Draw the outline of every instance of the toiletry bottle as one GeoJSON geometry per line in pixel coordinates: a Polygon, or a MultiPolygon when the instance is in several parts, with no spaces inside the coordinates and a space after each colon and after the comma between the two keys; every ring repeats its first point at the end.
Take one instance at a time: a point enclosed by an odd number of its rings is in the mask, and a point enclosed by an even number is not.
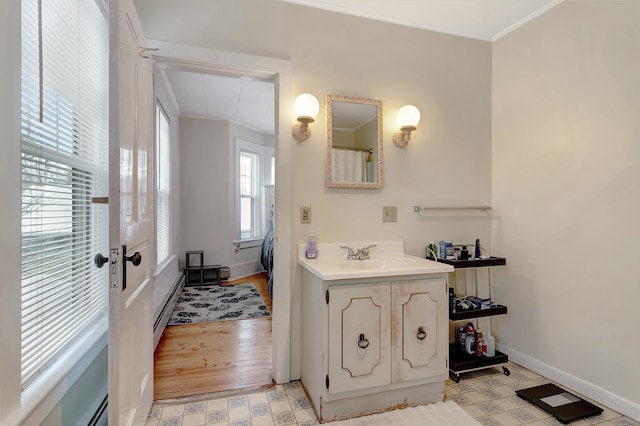
{"type": "Polygon", "coordinates": [[[445,259],[451,260],[455,260],[454,253],[453,243],[451,242],[446,242],[445,245],[445,259]]]}
{"type": "Polygon", "coordinates": [[[489,334],[484,337],[485,342],[483,350],[483,355],[489,357],[494,357],[495,355],[495,338],[490,334],[489,334]]]}
{"type": "Polygon", "coordinates": [[[471,355],[475,354],[475,335],[473,334],[467,334],[467,335],[465,343],[465,347],[467,354],[471,355]]]}
{"type": "Polygon", "coordinates": [[[454,288],[449,288],[449,307],[450,313],[456,313],[456,296],[454,290],[454,288]]]}
{"type": "Polygon", "coordinates": [[[480,239],[476,239],[475,246],[474,258],[477,259],[479,259],[481,255],[480,239]]]}
{"type": "Polygon", "coordinates": [[[308,238],[307,244],[306,257],[309,259],[313,259],[317,258],[318,253],[317,252],[316,239],[314,231],[311,231],[308,238]]]}
{"type": "Polygon", "coordinates": [[[474,354],[475,352],[475,330],[473,324],[474,323],[469,322],[466,327],[467,335],[466,334],[465,346],[466,352],[469,354],[474,354]]]}
{"type": "Polygon", "coordinates": [[[465,351],[465,345],[467,333],[465,328],[466,327],[462,326],[459,328],[458,337],[458,341],[463,351],[464,349],[465,351]]]}
{"type": "Polygon", "coordinates": [[[476,328],[475,337],[475,354],[477,357],[481,357],[482,355],[483,341],[483,334],[480,328],[476,328]]]}
{"type": "Polygon", "coordinates": [[[468,260],[469,258],[469,253],[466,246],[463,246],[460,252],[460,256],[459,259],[462,260],[468,260]]]}
{"type": "Polygon", "coordinates": [[[439,248],[438,255],[440,259],[445,259],[446,257],[446,245],[445,241],[441,240],[440,239],[438,246],[439,248]]]}
{"type": "Polygon", "coordinates": [[[437,250],[436,245],[434,241],[429,241],[427,248],[428,248],[426,258],[432,260],[434,260],[434,255],[438,255],[436,254],[437,250]]]}

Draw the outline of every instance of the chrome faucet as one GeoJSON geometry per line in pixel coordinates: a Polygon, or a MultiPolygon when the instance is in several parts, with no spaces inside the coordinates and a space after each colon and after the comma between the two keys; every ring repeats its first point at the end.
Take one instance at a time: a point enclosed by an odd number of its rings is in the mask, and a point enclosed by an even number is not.
{"type": "Polygon", "coordinates": [[[353,249],[347,246],[342,246],[341,244],[340,248],[348,249],[346,250],[348,251],[347,258],[349,260],[354,260],[354,253],[353,249]]]}
{"type": "Polygon", "coordinates": [[[354,252],[355,251],[351,248],[346,246],[340,246],[340,248],[343,248],[348,250],[347,259],[350,260],[365,260],[369,259],[369,249],[377,246],[375,245],[372,245],[359,249],[354,252]]]}

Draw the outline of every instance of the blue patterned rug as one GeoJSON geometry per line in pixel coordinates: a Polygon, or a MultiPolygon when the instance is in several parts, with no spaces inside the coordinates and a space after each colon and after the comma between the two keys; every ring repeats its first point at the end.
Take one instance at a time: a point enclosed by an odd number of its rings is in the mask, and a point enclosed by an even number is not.
{"type": "Polygon", "coordinates": [[[270,313],[254,284],[238,284],[223,286],[216,285],[195,287],[184,287],[171,315],[167,325],[175,325],[230,320],[234,320],[265,317],[269,317],[270,313]]]}

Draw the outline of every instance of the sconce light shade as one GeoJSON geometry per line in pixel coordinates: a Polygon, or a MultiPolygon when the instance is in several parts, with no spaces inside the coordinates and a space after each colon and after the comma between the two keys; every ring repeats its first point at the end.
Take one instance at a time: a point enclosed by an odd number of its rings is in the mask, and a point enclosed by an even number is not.
{"type": "Polygon", "coordinates": [[[405,105],[399,109],[396,118],[397,122],[400,127],[400,131],[394,133],[392,139],[393,143],[400,148],[404,148],[411,138],[411,132],[417,129],[417,125],[420,120],[420,111],[413,105],[405,105]]]}
{"type": "Polygon", "coordinates": [[[297,120],[301,124],[293,126],[293,135],[298,141],[303,141],[309,138],[311,134],[309,124],[315,122],[315,117],[319,111],[319,102],[314,95],[307,93],[302,93],[294,100],[294,113],[297,120]]]}

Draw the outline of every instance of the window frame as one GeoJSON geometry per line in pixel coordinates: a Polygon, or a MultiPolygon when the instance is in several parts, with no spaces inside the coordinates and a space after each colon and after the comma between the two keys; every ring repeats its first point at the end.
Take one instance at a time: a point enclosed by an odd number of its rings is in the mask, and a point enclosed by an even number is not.
{"type": "Polygon", "coordinates": [[[172,224],[172,190],[171,141],[171,121],[168,114],[159,98],[156,98],[154,109],[154,141],[156,173],[155,180],[155,198],[156,208],[154,220],[155,226],[156,250],[156,266],[157,270],[161,270],[169,261],[173,257],[172,224]],[[166,255],[161,258],[158,243],[160,239],[158,234],[160,230],[158,226],[160,209],[159,204],[160,198],[166,194],[165,204],[166,224],[165,228],[166,248],[166,255]],[[167,128],[167,140],[162,150],[161,130],[161,118],[166,119],[167,128]],[[166,168],[168,176],[161,176],[161,172],[166,168]],[[166,190],[162,191],[161,183],[166,184],[166,190]],[[166,167],[160,167],[164,163],[166,167]]]}
{"type": "MultiPolygon", "coordinates": [[[[78,1],[77,15],[70,15],[56,6],[57,12],[76,20],[72,26],[42,25],[44,31],[55,32],[55,37],[43,36],[41,45],[23,34],[44,22],[36,13],[32,2],[21,1],[22,62],[20,135],[21,141],[20,179],[23,183],[21,195],[20,245],[24,248],[29,229],[39,214],[41,223],[30,230],[40,233],[41,247],[34,253],[42,257],[47,245],[47,232],[59,232],[67,228],[71,236],[68,250],[59,251],[72,256],[63,262],[73,279],[60,285],[57,279],[49,278],[54,285],[36,284],[42,294],[57,286],[70,291],[62,295],[64,302],[52,304],[59,318],[66,318],[66,308],[72,305],[74,312],[84,314],[88,306],[92,311],[83,319],[81,331],[69,334],[70,329],[77,328],[78,322],[72,316],[60,333],[68,337],[63,344],[54,344],[54,357],[45,357],[30,374],[23,372],[23,354],[16,359],[17,380],[20,387],[20,408],[16,415],[22,419],[44,400],[49,405],[60,400],[61,390],[70,388],[79,375],[106,349],[108,323],[107,270],[97,270],[92,261],[96,252],[104,252],[108,247],[108,213],[103,206],[91,205],[92,196],[104,194],[108,189],[108,23],[103,2],[95,0],[96,9],[91,9],[91,2],[78,1]],[[58,51],[74,51],[86,61],[58,60],[58,51]],[[73,49],[63,42],[55,42],[63,32],[84,47],[73,49]],[[42,193],[59,191],[57,203],[52,205],[40,202],[55,199],[55,195],[39,196],[33,191],[39,184],[42,193]],[[87,141],[101,140],[98,149],[87,141]],[[92,19],[80,19],[80,14],[86,12],[92,19]],[[47,183],[47,173],[58,176],[47,183]],[[100,40],[97,44],[86,45],[91,40],[100,40]],[[70,73],[64,66],[75,65],[70,73]],[[50,212],[57,208],[55,221],[50,212]],[[93,303],[77,295],[98,301],[93,303]],[[47,57],[53,54],[58,62],[47,57]],[[87,34],[88,29],[96,31],[87,34]]],[[[25,266],[23,257],[20,268],[20,293],[25,292],[25,266]]],[[[20,301],[17,322],[22,325],[27,305],[20,301]]],[[[18,345],[23,348],[25,333],[20,325],[18,333],[18,345]]],[[[36,272],[38,276],[50,276],[50,272],[36,272]]],[[[47,257],[55,268],[57,258],[47,257]]],[[[52,293],[65,293],[54,289],[52,293]]],[[[55,19],[52,13],[47,19],[55,19]]]]}
{"type": "Polygon", "coordinates": [[[265,217],[264,196],[265,173],[269,168],[265,163],[267,155],[265,147],[259,144],[238,138],[235,139],[236,167],[234,176],[236,189],[235,196],[236,201],[235,228],[235,238],[234,243],[239,243],[262,239],[266,230],[264,225],[265,217]],[[240,163],[242,153],[246,153],[257,157],[255,174],[256,178],[253,183],[255,194],[253,198],[253,224],[254,230],[251,236],[243,236],[241,229],[241,200],[242,196],[241,189],[241,167],[240,163]]]}

